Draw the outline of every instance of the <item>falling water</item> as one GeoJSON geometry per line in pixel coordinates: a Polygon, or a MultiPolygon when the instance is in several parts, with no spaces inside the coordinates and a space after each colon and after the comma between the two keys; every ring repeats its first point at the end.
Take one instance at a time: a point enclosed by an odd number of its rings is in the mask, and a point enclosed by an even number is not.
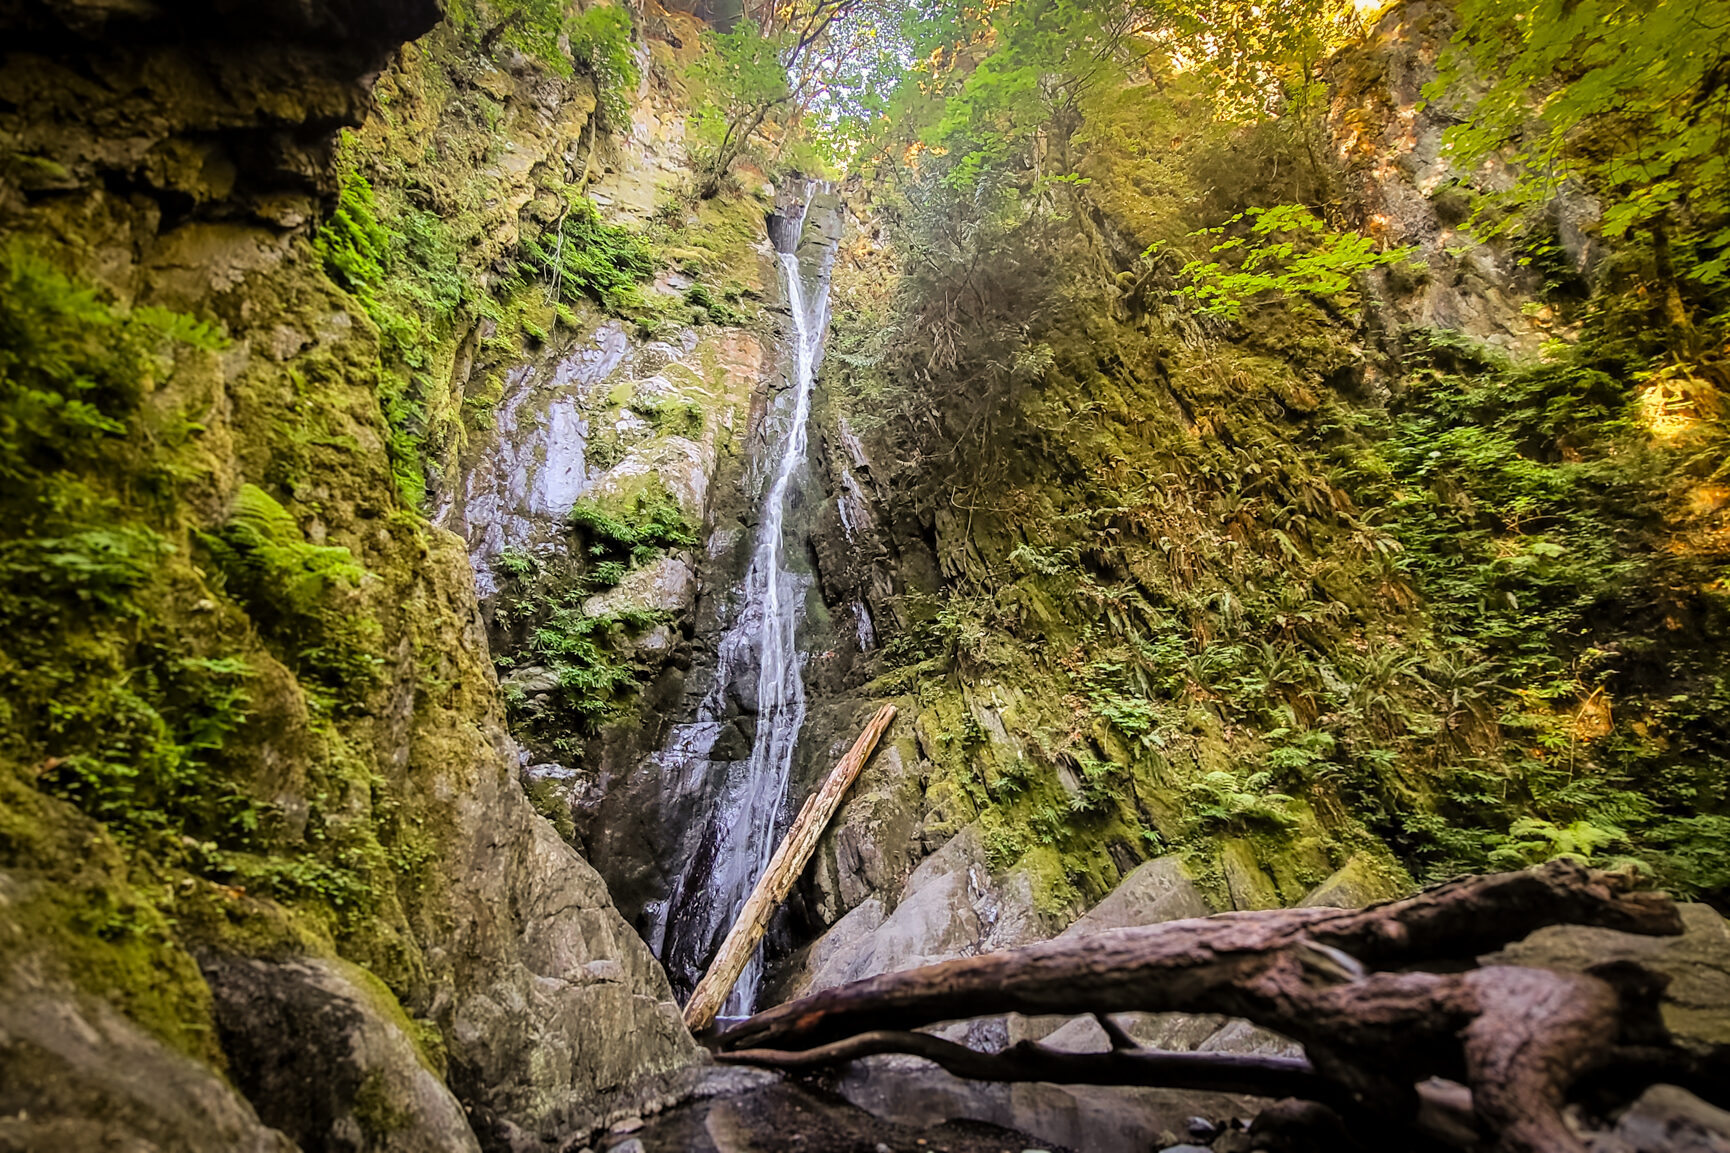
{"type": "MultiPolygon", "coordinates": [[[[795,480],[805,461],[814,377],[826,320],[827,276],[820,273],[809,300],[796,251],[778,253],[791,319],[791,413],[765,494],[751,559],[743,582],[741,610],[719,642],[717,675],[692,724],[676,726],[672,740],[659,757],[663,772],[683,772],[675,787],[717,790],[703,834],[659,917],[654,940],[677,986],[692,985],[767,866],[779,836],[796,745],[806,716],[806,699],[796,634],[806,581],[788,569],[785,539],[787,511],[796,495],[795,480]],[[709,758],[727,710],[730,685],[746,686],[754,678],[755,726],[748,758],[742,762],[716,762],[709,758]]],[[[725,1016],[747,1013],[753,1008],[762,969],[761,953],[751,959],[723,1009],[725,1016]]],[[[775,238],[781,248],[795,248],[810,202],[803,213],[775,238]]]]}

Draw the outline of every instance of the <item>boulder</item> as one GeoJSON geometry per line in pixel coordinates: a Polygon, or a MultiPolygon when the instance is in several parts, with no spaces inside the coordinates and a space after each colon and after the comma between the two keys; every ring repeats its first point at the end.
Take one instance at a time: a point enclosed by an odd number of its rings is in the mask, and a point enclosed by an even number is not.
{"type": "Polygon", "coordinates": [[[269,1122],[306,1148],[342,1153],[480,1153],[461,1106],[418,1049],[401,1008],[376,979],[344,961],[307,957],[280,961],[220,956],[205,959],[201,965],[214,995],[217,1021],[233,1078],[269,1122]]]}
{"type": "Polygon", "coordinates": [[[1730,1113],[1710,1105],[1685,1090],[1669,1085],[1653,1085],[1619,1118],[1613,1134],[1594,1135],[1590,1142],[1591,1153],[1730,1153],[1730,1113]]]}
{"type": "Polygon", "coordinates": [[[988,866],[979,828],[968,825],[922,862],[908,878],[892,911],[884,912],[883,902],[874,898],[857,907],[815,943],[785,981],[787,999],[871,976],[1030,943],[1051,936],[1052,927],[1034,906],[1032,880],[1023,870],[995,877],[988,866]]]}
{"type": "Polygon", "coordinates": [[[1340,868],[1299,902],[1298,907],[1358,908],[1377,902],[1396,899],[1410,893],[1411,887],[1396,873],[1397,866],[1384,866],[1364,853],[1354,855],[1340,868]]]}
{"type": "Polygon", "coordinates": [[[1247,841],[1235,839],[1226,841],[1222,846],[1221,865],[1233,908],[1242,911],[1278,908],[1283,905],[1274,882],[1263,869],[1252,846],[1247,841]]]}
{"type": "Polygon", "coordinates": [[[1063,937],[1083,936],[1109,928],[1159,923],[1166,921],[1207,916],[1215,912],[1196,885],[1181,857],[1169,855],[1139,865],[1122,880],[1115,889],[1062,932],[1063,937]]]}
{"type": "MultiPolygon", "coordinates": [[[[867,897],[808,949],[793,980],[792,996],[915,965],[1027,944],[1050,937],[1050,921],[1033,905],[1031,879],[1024,871],[992,876],[976,826],[967,826],[913,871],[892,911],[879,896],[867,897]]],[[[1040,1084],[997,1085],[959,1079],[914,1058],[882,1057],[853,1063],[836,1086],[849,1101],[896,1123],[913,1124],[943,1117],[966,1118],[1030,1132],[1047,1144],[1099,1151],[1155,1149],[1160,1133],[1181,1130],[1191,1115],[1248,1117],[1256,1111],[1248,1098],[1182,1091],[1040,1084]]],[[[1173,854],[1137,866],[1110,894],[1061,932],[1066,936],[1082,936],[1110,929],[1208,915],[1213,911],[1181,858],[1173,854]]],[[[1141,1042],[1157,1048],[1292,1054],[1298,1048],[1286,1039],[1239,1021],[1181,1014],[1125,1014],[1118,1019],[1141,1042]]],[[[1031,1038],[1068,1051],[1104,1051],[1110,1043],[1093,1018],[1006,1016],[959,1023],[941,1031],[944,1036],[986,1050],[1031,1038]]]]}
{"type": "Polygon", "coordinates": [[[148,1153],[295,1153],[297,1146],[288,1136],[261,1121],[250,1104],[208,1067],[174,1051],[105,1004],[38,976],[32,963],[13,964],[0,983],[0,1148],[18,1153],[66,1153],[77,1150],[115,1149],[148,1153]]]}
{"type": "MultiPolygon", "coordinates": [[[[820,842],[811,872],[810,903],[820,920],[833,924],[871,898],[881,906],[904,886],[918,862],[923,795],[917,769],[918,753],[905,738],[883,744],[862,771],[841,811],[820,842]]],[[[851,737],[843,732],[834,741],[838,746],[851,737]]]]}
{"type": "Polygon", "coordinates": [[[1648,937],[1583,926],[1552,926],[1483,959],[1484,963],[1521,965],[1579,971],[1601,962],[1632,960],[1671,977],[1662,1005],[1663,1018],[1670,1031],[1683,1040],[1711,1044],[1730,1043],[1730,924],[1708,905],[1686,902],[1680,906],[1685,932],[1679,937],[1648,937]]]}
{"type": "Polygon", "coordinates": [[[538,1149],[544,1140],[635,1109],[643,1099],[661,1094],[663,1077],[695,1062],[701,1054],[686,1028],[662,967],[611,903],[604,881],[545,821],[533,815],[516,784],[505,780],[515,797],[473,841],[471,855],[453,889],[459,925],[452,951],[465,959],[456,999],[441,1021],[452,1053],[451,1079],[490,1147],[538,1149]]]}
{"type": "Polygon", "coordinates": [[[585,601],[583,609],[588,616],[600,616],[629,609],[646,610],[678,615],[687,612],[694,604],[697,588],[694,558],[687,553],[677,552],[664,555],[648,565],[630,571],[618,585],[585,601]]]}

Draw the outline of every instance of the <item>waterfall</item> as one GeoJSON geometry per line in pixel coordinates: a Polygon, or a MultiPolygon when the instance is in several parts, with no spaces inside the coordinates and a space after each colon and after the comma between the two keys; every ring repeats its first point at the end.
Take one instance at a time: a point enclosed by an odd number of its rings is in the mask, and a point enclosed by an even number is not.
{"type": "MultiPolygon", "coordinates": [[[[820,267],[809,295],[796,248],[812,201],[809,193],[798,221],[782,219],[772,230],[792,322],[789,336],[791,409],[772,460],[751,558],[742,585],[739,612],[718,642],[716,676],[691,723],[677,726],[657,762],[673,788],[710,795],[702,832],[657,917],[651,939],[680,992],[688,992],[762,875],[780,837],[796,746],[807,713],[802,661],[796,638],[807,579],[788,568],[787,513],[797,497],[796,479],[806,461],[812,392],[827,318],[827,269],[820,267]],[[742,761],[714,760],[712,753],[730,706],[741,712],[747,699],[754,704],[755,725],[748,756],[742,761]]],[[[762,973],[761,951],[751,959],[723,1009],[724,1016],[743,1015],[752,1010],[762,973]]]]}

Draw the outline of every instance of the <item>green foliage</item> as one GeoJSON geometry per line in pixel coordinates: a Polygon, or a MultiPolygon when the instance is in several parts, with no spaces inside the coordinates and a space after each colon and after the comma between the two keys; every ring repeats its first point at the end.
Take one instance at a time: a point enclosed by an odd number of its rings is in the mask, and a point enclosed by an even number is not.
{"type": "MultiPolygon", "coordinates": [[[[1724,299],[1714,286],[1716,169],[1692,135],[1661,160],[1694,183],[1681,199],[1649,165],[1664,212],[1619,222],[1632,192],[1604,198],[1611,244],[1590,287],[1559,245],[1555,223],[1511,215],[1518,248],[1581,337],[1518,366],[1458,334],[1366,326],[1356,296],[1370,284],[1406,291],[1405,251],[1384,251],[1340,214],[1315,67],[1351,30],[1341,7],[1303,7],[1290,26],[1232,6],[1099,9],[1065,18],[1063,5],[1030,0],[978,10],[948,5],[910,35],[912,69],[878,138],[872,204],[894,254],[891,290],[839,280],[829,368],[852,430],[870,438],[889,517],[926,526],[938,574],[899,598],[884,639],[885,691],[918,687],[940,760],[927,801],[948,823],[983,822],[996,864],[1050,850],[1072,866],[1109,836],[1209,855],[1221,837],[1249,837],[1264,860],[1313,845],[1334,861],[1376,836],[1423,876],[1521,865],[1559,854],[1639,862],[1677,891],[1722,896],[1728,858],[1720,845],[1730,747],[1712,717],[1730,692],[1723,548],[1710,537],[1723,452],[1710,422],[1652,439],[1651,412],[1717,412],[1724,299]],[[929,685],[941,678],[1015,702],[1003,721],[1032,768],[1011,774],[929,685]],[[1663,231],[1687,316],[1650,323],[1665,280],[1663,231]],[[1060,765],[1076,775],[1079,793],[1050,787],[1060,765]]],[[[1559,50],[1517,80],[1512,120],[1467,120],[1453,135],[1475,172],[1494,139],[1539,144],[1608,54],[1573,69],[1559,50]]],[[[1615,164],[1672,147],[1651,111],[1574,118],[1561,168],[1542,155],[1533,178],[1567,172],[1602,197],[1615,164]]],[[[1703,54],[1659,63],[1657,37],[1639,49],[1677,126],[1724,97],[1703,54]]],[[[1628,8],[1597,29],[1566,6],[1468,5],[1528,17],[1504,42],[1524,54],[1526,32],[1560,20],[1574,40],[1645,36],[1628,8]]],[[[1351,54],[1332,76],[1349,91],[1376,58],[1351,54]]],[[[1499,49],[1477,26],[1466,39],[1500,62],[1499,49]]],[[[1477,191],[1487,222],[1511,203],[1477,191]]],[[[1494,85],[1490,67],[1449,81],[1494,85]]],[[[1511,200],[1536,208],[1536,183],[1511,200]]],[[[1629,82],[1615,100],[1647,101],[1629,82]]]]}
{"type": "Polygon", "coordinates": [[[0,255],[0,419],[5,525],[0,534],[0,657],[0,747],[8,758],[33,767],[35,786],[75,804],[127,840],[153,841],[188,829],[207,836],[250,837],[258,827],[260,807],[228,773],[224,751],[249,717],[254,670],[245,657],[188,643],[160,627],[156,605],[179,558],[163,523],[145,523],[109,495],[151,475],[150,426],[139,402],[172,371],[177,356],[188,350],[214,352],[226,344],[217,330],[195,318],[158,309],[119,310],[19,245],[0,255]]]}
{"type": "MultiPolygon", "coordinates": [[[[1361,273],[1408,259],[1412,249],[1380,250],[1374,241],[1355,232],[1337,233],[1303,205],[1282,205],[1269,208],[1249,208],[1218,226],[1191,234],[1217,240],[1207,250],[1219,260],[1192,260],[1178,274],[1187,282],[1178,295],[1197,302],[1204,311],[1229,319],[1239,319],[1245,305],[1302,294],[1335,297],[1348,293],[1361,273]],[[1247,225],[1247,232],[1233,227],[1247,225]]],[[[1157,242],[1143,256],[1150,256],[1161,247],[1157,242]]]]}
{"type": "Polygon", "coordinates": [[[598,111],[606,123],[616,129],[629,128],[628,96],[640,82],[632,45],[633,32],[629,10],[623,5],[594,4],[567,18],[565,28],[572,63],[592,80],[597,97],[598,111]]]}
{"type": "Polygon", "coordinates": [[[151,662],[135,668],[131,678],[72,704],[51,708],[44,736],[84,738],[87,725],[94,729],[90,743],[77,742],[78,751],[52,762],[42,781],[48,790],[73,802],[123,836],[191,829],[222,835],[247,836],[258,828],[259,806],[236,785],[220,776],[218,755],[248,717],[250,666],[239,658],[177,658],[158,651],[151,662]]]}
{"type": "Polygon", "coordinates": [[[782,37],[766,36],[753,20],[740,20],[729,30],[703,33],[703,52],[694,66],[692,79],[699,98],[689,124],[697,140],[697,160],[701,174],[699,192],[705,199],[715,196],[732,162],[747,148],[751,138],[771,112],[788,104],[793,97],[784,57],[787,46],[782,37]]]}
{"type": "Polygon", "coordinates": [[[664,487],[653,486],[620,501],[583,498],[576,502],[567,518],[569,524],[580,532],[588,556],[597,560],[628,560],[632,566],[643,564],[663,548],[696,545],[697,539],[678,504],[664,487]]]}
{"type": "Polygon", "coordinates": [[[736,291],[729,294],[718,294],[707,285],[695,284],[685,292],[685,300],[699,314],[700,318],[710,323],[723,326],[741,326],[747,323],[748,317],[736,307],[740,294],[736,291]]]}
{"type": "Polygon", "coordinates": [[[1513,368],[1447,340],[1430,340],[1431,367],[1418,369],[1399,413],[1361,469],[1361,499],[1387,510],[1389,529],[1402,547],[1401,566],[1424,597],[1433,624],[1463,655],[1433,658],[1421,675],[1440,699],[1440,732],[1478,731],[1490,738],[1435,777],[1440,812],[1407,812],[1397,818],[1396,843],[1438,872],[1519,866],[1561,853],[1595,859],[1607,851],[1639,857],[1682,892],[1712,891],[1723,883],[1722,865],[1700,838],[1722,818],[1695,815],[1705,799],[1720,794],[1730,765],[1725,748],[1693,719],[1698,703],[1722,697],[1730,672],[1711,636],[1671,637],[1655,598],[1702,598],[1696,609],[1717,620],[1716,596],[1681,559],[1647,544],[1664,523],[1663,494],[1681,461],[1649,447],[1634,420],[1629,386],[1592,361],[1592,342],[1548,365],[1513,368]],[[1580,733],[1593,701],[1623,697],[1608,733],[1580,733]],[[1668,677],[1654,682],[1644,663],[1659,644],[1669,650],[1668,677]]]}
{"type": "Polygon", "coordinates": [[[242,604],[279,649],[279,656],[330,694],[315,700],[323,708],[359,708],[380,680],[383,661],[375,652],[380,629],[375,620],[353,609],[343,591],[358,589],[366,574],[346,547],[313,545],[306,540],[293,516],[265,491],[249,484],[242,486],[230,521],[199,538],[225,579],[226,590],[242,604]]]}
{"type": "Polygon", "coordinates": [[[225,346],[225,338],[207,322],[153,307],[126,311],[104,303],[93,289],[81,288],[16,239],[0,250],[0,478],[11,484],[39,484],[58,467],[91,462],[128,430],[127,417],[161,372],[160,352],[177,344],[211,351],[225,346]]]}
{"type": "Polygon", "coordinates": [[[220,529],[211,545],[230,580],[230,589],[240,595],[273,604],[282,612],[300,617],[315,614],[330,592],[342,583],[357,588],[366,574],[346,547],[313,545],[306,541],[296,521],[279,502],[255,485],[242,485],[231,519],[220,529]]]}
{"type": "MultiPolygon", "coordinates": [[[[363,175],[352,170],[344,172],[337,207],[315,236],[313,246],[333,280],[354,295],[378,329],[384,359],[410,367],[424,366],[423,317],[449,325],[463,292],[453,253],[438,231],[437,221],[428,214],[409,214],[407,233],[393,233],[380,223],[372,187],[363,175]],[[404,307],[397,296],[404,295],[422,308],[404,307]],[[423,275],[393,275],[412,271],[423,275]]],[[[381,380],[380,399],[390,433],[389,450],[397,489],[411,506],[418,506],[425,496],[424,467],[417,436],[420,413],[406,375],[392,374],[381,380]]]]}
{"type": "Polygon", "coordinates": [[[646,239],[626,228],[602,223],[593,202],[585,196],[572,200],[570,207],[550,233],[537,240],[526,237],[521,241],[523,274],[547,284],[551,298],[575,303],[587,296],[616,314],[628,314],[645,307],[637,284],[653,274],[659,262],[646,239]]]}
{"type": "MultiPolygon", "coordinates": [[[[1458,7],[1459,26],[1437,79],[1425,88],[1426,97],[1457,102],[1465,113],[1445,141],[1460,171],[1473,171],[1494,154],[1511,158],[1519,178],[1510,193],[1492,196],[1488,202],[1502,208],[1539,209],[1571,182],[1580,182],[1603,200],[1602,234],[1614,240],[1642,230],[1674,233],[1676,274],[1707,285],[1722,285],[1730,274],[1730,181],[1723,127],[1730,110],[1730,89],[1723,83],[1722,62],[1730,45],[1730,5],[1721,0],[1583,0],[1469,0],[1458,7]]],[[[1502,228],[1520,219],[1516,213],[1504,216],[1502,228]]]]}
{"type": "Polygon", "coordinates": [[[647,665],[631,655],[631,638],[669,621],[666,613],[628,605],[592,613],[585,606],[592,596],[618,585],[632,569],[649,563],[666,548],[691,546],[698,540],[666,488],[654,485],[627,498],[578,500],[568,519],[571,535],[568,548],[548,555],[506,549],[493,562],[503,582],[494,612],[495,631],[504,637],[496,656],[501,671],[526,670],[532,690],[506,679],[506,701],[514,731],[528,746],[569,763],[580,760],[583,741],[604,723],[621,715],[645,676],[647,665]]]}
{"type": "Polygon", "coordinates": [[[1186,794],[1189,815],[1205,829],[1236,831],[1262,824],[1275,830],[1288,828],[1294,823],[1285,808],[1293,799],[1288,795],[1270,791],[1273,774],[1266,772],[1254,773],[1241,780],[1228,771],[1212,771],[1191,783],[1186,794]]]}
{"type": "Polygon", "coordinates": [[[142,615],[132,595],[156,575],[162,558],[173,551],[167,541],[147,528],[126,526],[85,529],[60,537],[14,539],[0,543],[0,573],[18,611],[44,615],[51,621],[67,608],[92,609],[120,618],[142,615]]]}
{"type": "Polygon", "coordinates": [[[389,250],[389,237],[378,220],[372,187],[362,174],[351,171],[343,175],[337,206],[314,238],[313,246],[334,281],[361,299],[364,305],[375,306],[374,293],[385,277],[389,250]]]}

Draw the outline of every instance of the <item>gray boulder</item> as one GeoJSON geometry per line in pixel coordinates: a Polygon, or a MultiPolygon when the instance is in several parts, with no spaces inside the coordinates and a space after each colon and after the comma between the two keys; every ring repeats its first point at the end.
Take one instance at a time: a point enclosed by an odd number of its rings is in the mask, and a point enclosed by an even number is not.
{"type": "Polygon", "coordinates": [[[812,946],[784,984],[788,999],[867,977],[1018,946],[1049,937],[1055,927],[1035,908],[1031,878],[1021,870],[993,876],[978,829],[968,825],[919,865],[908,878],[892,912],[875,896],[855,908],[812,946]]]}
{"type": "Polygon", "coordinates": [[[261,1122],[250,1104],[208,1067],[170,1049],[107,1005],[41,977],[31,961],[15,964],[8,960],[9,973],[0,980],[0,1148],[13,1153],[56,1153],[113,1149],[136,1153],[293,1153],[299,1148],[287,1135],[261,1122]]]}
{"type": "Polygon", "coordinates": [[[1358,908],[1381,901],[1396,899],[1409,893],[1411,885],[1391,866],[1381,866],[1371,857],[1361,853],[1354,855],[1340,868],[1299,902],[1298,907],[1358,908]]]}
{"type": "Polygon", "coordinates": [[[1063,931],[1062,937],[1084,936],[1106,929],[1206,916],[1215,912],[1194,882],[1188,869],[1179,856],[1171,855],[1143,863],[1127,875],[1113,891],[1063,931]]]}
{"type": "Polygon", "coordinates": [[[1679,937],[1648,937],[1583,926],[1554,926],[1539,931],[1528,938],[1482,960],[1487,963],[1520,965],[1580,971],[1601,962],[1632,960],[1671,977],[1662,1005],[1664,1022],[1673,1034],[1684,1040],[1710,1044],[1730,1043],[1730,925],[1710,906],[1686,902],[1680,906],[1685,932],[1679,937]]]}
{"type": "Polygon", "coordinates": [[[1685,1090],[1669,1085],[1656,1085],[1649,1088],[1619,1119],[1612,1134],[1594,1136],[1589,1142],[1592,1153],[1730,1153],[1730,1113],[1707,1104],[1685,1090]]]}
{"type": "Polygon", "coordinates": [[[374,977],[346,962],[308,957],[276,962],[244,957],[210,957],[201,965],[215,997],[216,1016],[233,1078],[271,1124],[291,1135],[304,1149],[346,1153],[479,1153],[479,1146],[460,1105],[418,1050],[402,1011],[374,977]]]}

